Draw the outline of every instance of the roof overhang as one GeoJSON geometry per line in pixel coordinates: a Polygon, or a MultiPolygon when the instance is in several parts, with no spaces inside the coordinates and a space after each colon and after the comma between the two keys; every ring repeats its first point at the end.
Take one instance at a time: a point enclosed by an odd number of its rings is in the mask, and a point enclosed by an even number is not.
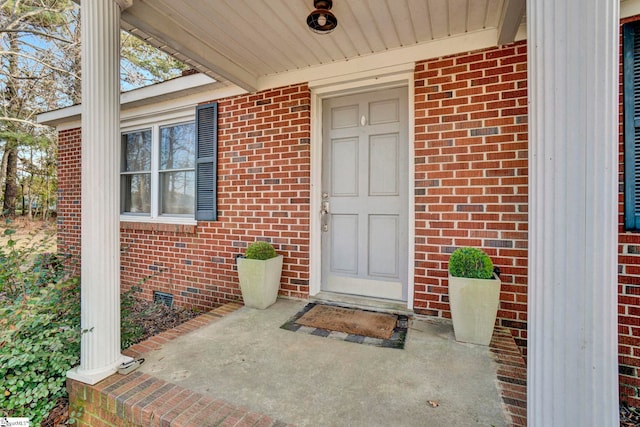
{"type": "MultiPolygon", "coordinates": [[[[125,113],[136,109],[153,107],[155,109],[162,108],[165,104],[174,103],[180,98],[182,103],[187,102],[195,104],[213,99],[246,92],[236,86],[219,82],[204,74],[192,74],[122,93],[121,98],[121,111],[125,113]]],[[[81,115],[81,105],[76,105],[39,114],[37,118],[38,123],[51,126],[58,127],[63,124],[79,123],[81,115]]]]}
{"type": "Polygon", "coordinates": [[[305,18],[314,9],[312,0],[257,0],[232,2],[172,0],[134,0],[132,5],[122,11],[121,22],[122,28],[217,80],[230,82],[250,92],[273,87],[274,82],[294,82],[290,76],[325,76],[332,66],[339,72],[398,64],[387,61],[408,56],[399,52],[407,50],[423,55],[412,60],[434,58],[442,49],[437,47],[451,39],[458,44],[457,51],[467,51],[480,45],[487,47],[510,43],[525,36],[524,19],[527,0],[398,0],[372,3],[365,0],[335,0],[332,9],[339,21],[338,28],[329,35],[316,35],[306,27],[305,18]],[[483,44],[472,41],[475,35],[481,35],[483,44]]]}

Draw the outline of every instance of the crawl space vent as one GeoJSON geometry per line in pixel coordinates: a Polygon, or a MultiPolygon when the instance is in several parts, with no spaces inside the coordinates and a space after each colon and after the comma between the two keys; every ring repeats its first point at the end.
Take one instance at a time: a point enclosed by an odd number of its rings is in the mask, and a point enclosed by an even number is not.
{"type": "Polygon", "coordinates": [[[165,305],[169,307],[172,307],[173,301],[173,295],[171,294],[162,292],[154,291],[153,297],[153,301],[156,303],[160,303],[165,305]]]}

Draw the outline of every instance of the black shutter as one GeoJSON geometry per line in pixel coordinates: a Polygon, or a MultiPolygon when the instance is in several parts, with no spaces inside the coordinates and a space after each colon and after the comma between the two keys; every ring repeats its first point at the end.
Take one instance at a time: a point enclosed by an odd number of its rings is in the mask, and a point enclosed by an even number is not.
{"type": "Polygon", "coordinates": [[[217,147],[218,133],[217,116],[218,109],[217,102],[196,107],[196,220],[217,220],[217,147]]]}

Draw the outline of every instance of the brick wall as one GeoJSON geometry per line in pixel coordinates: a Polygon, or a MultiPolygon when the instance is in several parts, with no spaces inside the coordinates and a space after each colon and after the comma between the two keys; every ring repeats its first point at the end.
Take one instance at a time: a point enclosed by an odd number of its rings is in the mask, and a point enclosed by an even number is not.
{"type": "Polygon", "coordinates": [[[528,164],[526,43],[520,43],[416,63],[415,80],[415,189],[416,231],[415,312],[449,318],[447,267],[450,254],[457,246],[482,247],[501,269],[502,288],[500,309],[498,315],[500,325],[510,328],[520,346],[526,346],[527,294],[527,194],[528,164]]]}
{"type": "MultiPolygon", "coordinates": [[[[640,407],[640,381],[638,377],[640,366],[640,232],[625,232],[624,227],[624,148],[622,65],[620,71],[620,104],[619,113],[620,121],[619,154],[619,170],[620,182],[619,205],[618,284],[618,324],[620,389],[621,399],[636,407],[640,407]]],[[[640,20],[640,16],[623,20],[621,24],[640,20]]],[[[622,38],[620,38],[620,45],[622,53],[622,38]]]]}
{"type": "MultiPolygon", "coordinates": [[[[201,222],[194,226],[123,222],[121,226],[121,277],[124,290],[139,284],[144,298],[152,298],[153,290],[172,293],[177,305],[207,309],[219,303],[241,299],[235,269],[235,255],[243,253],[247,245],[257,239],[270,241],[284,258],[281,294],[292,297],[306,297],[308,293],[310,160],[310,93],[306,85],[297,85],[219,101],[218,222],[201,222]]],[[[60,251],[79,257],[80,137],[79,129],[60,133],[60,251]]]]}
{"type": "Polygon", "coordinates": [[[57,207],[58,211],[57,226],[58,253],[69,255],[68,263],[75,272],[79,273],[81,219],[81,130],[77,128],[60,132],[58,136],[58,182],[57,207]]]}
{"type": "Polygon", "coordinates": [[[197,227],[153,226],[128,223],[123,225],[121,236],[123,246],[122,261],[123,283],[125,287],[141,284],[145,296],[150,297],[154,290],[172,293],[176,302],[181,305],[207,309],[217,303],[240,299],[234,256],[243,252],[247,245],[257,239],[268,240],[284,258],[281,294],[294,297],[306,297],[308,292],[310,160],[310,90],[304,85],[297,85],[219,101],[218,222],[199,222],[197,227]]]}
{"type": "MultiPolygon", "coordinates": [[[[526,338],[527,175],[526,44],[518,44],[421,62],[416,65],[415,181],[416,189],[416,237],[415,308],[417,313],[445,317],[450,317],[447,295],[447,260],[454,247],[467,245],[483,247],[502,270],[503,290],[499,316],[501,325],[512,329],[519,344],[524,346],[526,338]]],[[[298,85],[219,101],[219,222],[201,222],[196,226],[122,223],[122,279],[125,289],[137,284],[142,286],[144,296],[150,298],[154,290],[173,293],[177,304],[205,308],[217,303],[240,298],[233,258],[256,238],[267,238],[286,256],[281,293],[302,298],[308,296],[310,127],[310,93],[306,86],[298,85]]],[[[80,153],[74,140],[60,156],[80,153]]],[[[69,228],[66,210],[61,209],[61,224],[69,228]]],[[[70,173],[64,178],[77,185],[78,173],[70,173]]],[[[68,242],[78,229],[63,232],[68,242]]]]}

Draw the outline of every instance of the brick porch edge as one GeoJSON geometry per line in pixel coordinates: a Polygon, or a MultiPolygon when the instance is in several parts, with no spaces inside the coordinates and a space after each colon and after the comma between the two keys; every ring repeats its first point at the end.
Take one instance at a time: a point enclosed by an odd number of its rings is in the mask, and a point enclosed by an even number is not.
{"type": "MultiPolygon", "coordinates": [[[[68,379],[67,383],[70,405],[70,413],[81,413],[76,419],[77,426],[104,427],[108,426],[198,427],[205,425],[228,426],[284,427],[288,425],[263,414],[251,412],[246,408],[236,406],[224,400],[218,400],[167,382],[146,374],[134,372],[126,376],[115,374],[92,386],[68,379]]],[[[242,307],[236,303],[229,303],[130,347],[122,353],[134,358],[159,347],[181,335],[192,331],[213,322],[242,307]]]]}
{"type": "Polygon", "coordinates": [[[503,405],[506,420],[514,427],[527,427],[526,383],[527,375],[526,366],[526,362],[508,329],[500,326],[496,326],[494,332],[490,346],[491,350],[494,354],[498,364],[497,375],[497,382],[503,405]]]}
{"type": "MultiPolygon", "coordinates": [[[[219,399],[215,399],[170,383],[147,374],[134,372],[126,376],[115,374],[92,386],[68,379],[67,384],[71,413],[80,414],[75,417],[77,426],[103,427],[110,426],[136,427],[140,426],[159,427],[199,427],[205,425],[249,427],[287,427],[286,423],[219,399]]],[[[507,421],[514,427],[526,427],[526,365],[512,336],[506,328],[496,326],[491,344],[491,350],[495,355],[498,366],[497,380],[507,421]]],[[[122,353],[135,358],[160,347],[165,343],[179,336],[216,321],[242,307],[239,303],[229,303],[128,348],[122,353]]]]}

